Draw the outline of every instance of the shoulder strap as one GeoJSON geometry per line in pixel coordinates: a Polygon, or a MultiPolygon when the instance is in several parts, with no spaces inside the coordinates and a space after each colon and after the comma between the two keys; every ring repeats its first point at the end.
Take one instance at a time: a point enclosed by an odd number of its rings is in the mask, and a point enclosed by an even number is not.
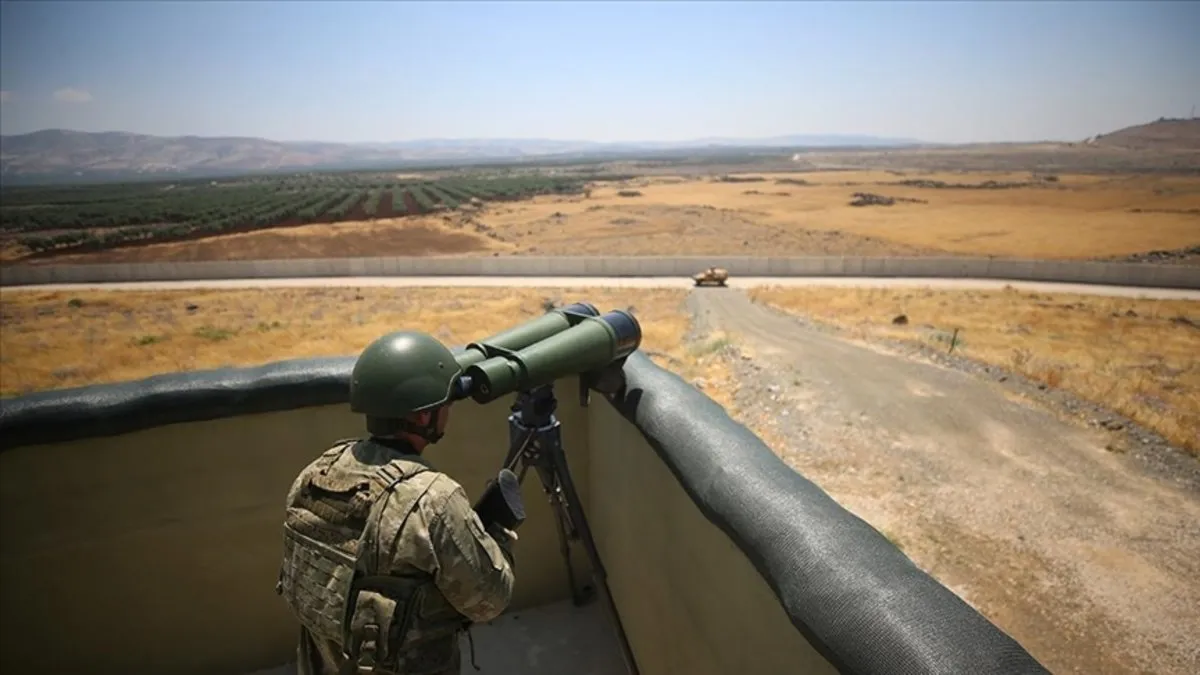
{"type": "MultiPolygon", "coordinates": [[[[430,468],[423,462],[395,459],[380,467],[369,476],[373,501],[363,530],[358,540],[354,572],[349,586],[347,603],[343,617],[343,644],[348,646],[356,644],[352,632],[353,617],[358,595],[363,588],[379,585],[412,584],[379,572],[380,549],[378,535],[385,505],[398,484],[420,474],[430,472],[430,468]]],[[[412,512],[436,480],[436,475],[418,491],[412,491],[403,502],[392,505],[396,510],[403,513],[402,530],[412,512]]],[[[350,669],[359,656],[343,649],[348,662],[345,666],[350,669]]],[[[376,637],[371,642],[375,642],[380,638],[376,637]]]]}
{"type": "MultiPolygon", "coordinates": [[[[364,528],[359,539],[356,561],[356,572],[364,576],[372,576],[378,573],[381,552],[379,546],[378,533],[385,505],[391,492],[402,482],[422,473],[428,473],[429,469],[425,463],[405,460],[392,460],[371,474],[370,479],[377,491],[364,528]]],[[[432,484],[430,480],[421,490],[403,503],[394,506],[403,512],[405,522],[432,484]]]]}

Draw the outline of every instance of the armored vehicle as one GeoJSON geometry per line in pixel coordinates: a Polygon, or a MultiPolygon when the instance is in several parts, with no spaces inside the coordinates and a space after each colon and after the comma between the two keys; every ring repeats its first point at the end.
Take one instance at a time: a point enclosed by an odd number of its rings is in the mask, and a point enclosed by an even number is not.
{"type": "Polygon", "coordinates": [[[725,287],[728,276],[728,271],[722,268],[710,267],[705,270],[692,276],[696,286],[713,285],[725,287]]]}

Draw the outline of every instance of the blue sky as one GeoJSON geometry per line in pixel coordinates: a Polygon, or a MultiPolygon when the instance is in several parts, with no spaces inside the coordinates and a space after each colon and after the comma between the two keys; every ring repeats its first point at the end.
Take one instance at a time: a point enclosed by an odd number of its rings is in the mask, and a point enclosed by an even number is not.
{"type": "Polygon", "coordinates": [[[250,135],[282,140],[383,141],[438,137],[506,137],[611,140],[675,140],[711,136],[757,137],[797,133],[847,133],[907,137],[939,142],[1076,139],[1165,116],[1188,116],[1200,93],[1200,3],[1184,2],[820,2],[446,2],[169,1],[59,2],[0,2],[0,126],[6,135],[46,128],[129,131],[165,135],[250,135]]]}

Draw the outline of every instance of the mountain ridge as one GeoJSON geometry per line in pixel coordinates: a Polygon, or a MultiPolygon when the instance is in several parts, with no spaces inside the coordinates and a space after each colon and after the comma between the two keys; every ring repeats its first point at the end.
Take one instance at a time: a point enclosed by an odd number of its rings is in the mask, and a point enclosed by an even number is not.
{"type": "Polygon", "coordinates": [[[633,141],[611,142],[538,138],[436,138],[375,142],[281,141],[249,136],[162,136],[122,131],[87,132],[68,129],[47,129],[21,134],[0,136],[0,174],[6,177],[43,174],[160,174],[164,177],[200,171],[232,172],[274,170],[303,170],[329,167],[460,160],[515,160],[563,156],[645,151],[782,146],[831,147],[835,146],[896,147],[926,144],[913,139],[844,134],[787,135],[764,138],[713,137],[686,141],[633,141]]]}
{"type": "MultiPolygon", "coordinates": [[[[46,129],[22,134],[0,136],[0,180],[11,183],[75,180],[183,179],[192,177],[227,176],[276,171],[377,170],[476,163],[499,163],[531,161],[615,160],[645,154],[691,152],[702,153],[763,149],[776,152],[805,148],[910,149],[1030,144],[953,144],[859,134],[796,134],[755,138],[718,136],[679,141],[599,141],[539,138],[431,138],[378,142],[282,141],[250,136],[162,136],[122,131],[87,132],[68,129],[46,129]]],[[[1162,118],[1148,123],[1133,125],[1082,140],[1078,145],[1133,152],[1200,151],[1200,119],[1162,118]]]]}
{"type": "Polygon", "coordinates": [[[1160,150],[1176,151],[1181,150],[1200,151],[1200,118],[1172,118],[1162,117],[1152,122],[1125,127],[1117,130],[1097,135],[1086,140],[1085,144],[1103,147],[1145,151],[1160,150]]]}

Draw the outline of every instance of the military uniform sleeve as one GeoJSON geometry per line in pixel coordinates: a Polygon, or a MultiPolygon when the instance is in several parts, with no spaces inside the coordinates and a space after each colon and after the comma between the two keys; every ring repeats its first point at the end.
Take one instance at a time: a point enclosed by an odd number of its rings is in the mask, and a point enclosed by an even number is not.
{"type": "Polygon", "coordinates": [[[437,561],[434,581],[448,601],[463,615],[474,622],[486,622],[501,614],[511,601],[514,577],[510,543],[505,535],[498,531],[496,538],[487,533],[461,487],[456,487],[444,500],[429,523],[429,537],[437,561]]]}

